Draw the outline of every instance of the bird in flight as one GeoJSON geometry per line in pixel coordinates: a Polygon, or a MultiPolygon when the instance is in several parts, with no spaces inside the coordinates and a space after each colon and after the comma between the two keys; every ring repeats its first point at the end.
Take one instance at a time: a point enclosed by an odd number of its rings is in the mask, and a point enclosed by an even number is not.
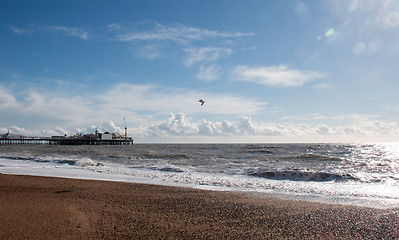
{"type": "Polygon", "coordinates": [[[201,100],[197,101],[201,103],[201,106],[204,105],[205,101],[203,99],[199,99],[201,100]]]}

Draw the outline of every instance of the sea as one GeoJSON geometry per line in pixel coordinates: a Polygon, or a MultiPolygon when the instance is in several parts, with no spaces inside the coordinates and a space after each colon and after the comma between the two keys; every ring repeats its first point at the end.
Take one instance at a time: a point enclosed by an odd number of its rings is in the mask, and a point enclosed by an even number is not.
{"type": "Polygon", "coordinates": [[[299,200],[363,206],[378,208],[399,208],[399,143],[378,143],[374,144],[139,144],[120,146],[87,146],[21,145],[0,145],[0,173],[9,174],[31,175],[127,182],[186,187],[218,191],[229,191],[299,200]]]}

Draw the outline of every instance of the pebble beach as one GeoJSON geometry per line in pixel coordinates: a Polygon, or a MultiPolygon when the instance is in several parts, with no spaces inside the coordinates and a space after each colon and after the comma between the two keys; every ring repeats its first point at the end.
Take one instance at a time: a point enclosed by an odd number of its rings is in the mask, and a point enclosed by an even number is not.
{"type": "Polygon", "coordinates": [[[382,209],[336,204],[331,204],[291,200],[249,194],[143,184],[31,176],[0,174],[0,223],[1,227],[0,239],[399,239],[399,209],[382,209]]]}

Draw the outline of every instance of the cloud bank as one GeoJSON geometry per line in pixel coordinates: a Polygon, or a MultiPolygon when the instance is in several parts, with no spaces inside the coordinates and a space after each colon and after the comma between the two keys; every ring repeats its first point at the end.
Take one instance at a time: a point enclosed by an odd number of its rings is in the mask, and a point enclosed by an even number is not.
{"type": "Polygon", "coordinates": [[[396,123],[374,121],[366,126],[359,123],[350,124],[336,127],[332,127],[325,124],[306,124],[254,122],[250,116],[240,116],[234,121],[209,121],[204,119],[198,122],[194,122],[186,118],[185,114],[181,113],[170,113],[169,117],[166,121],[135,129],[131,131],[137,139],[152,139],[152,141],[180,141],[177,139],[185,139],[189,141],[199,141],[203,140],[207,141],[234,142],[331,142],[350,142],[361,137],[367,141],[373,140],[377,141],[381,138],[387,138],[396,139],[395,135],[399,133],[399,129],[396,123]],[[386,131],[389,128],[391,132],[386,131]]]}
{"type": "MultiPolygon", "coordinates": [[[[334,127],[324,124],[277,123],[267,122],[254,122],[250,116],[240,116],[234,121],[223,120],[221,121],[211,121],[204,119],[200,121],[194,121],[186,116],[184,113],[170,113],[168,119],[160,121],[156,123],[145,124],[139,127],[128,127],[129,135],[134,137],[136,141],[140,143],[147,142],[178,142],[182,143],[193,142],[223,142],[228,143],[273,142],[342,142],[346,143],[363,141],[364,142],[371,142],[386,141],[387,139],[396,140],[399,133],[399,128],[395,122],[384,122],[376,120],[361,122],[353,122],[350,124],[334,127]]],[[[65,134],[71,135],[78,132],[87,133],[93,133],[97,130],[103,132],[107,131],[123,133],[123,129],[112,121],[105,122],[82,128],[77,128],[73,131],[68,131],[58,126],[52,129],[33,130],[29,130],[15,126],[6,128],[0,126],[0,132],[4,133],[8,131],[13,134],[40,136],[64,135],[65,134]]]]}

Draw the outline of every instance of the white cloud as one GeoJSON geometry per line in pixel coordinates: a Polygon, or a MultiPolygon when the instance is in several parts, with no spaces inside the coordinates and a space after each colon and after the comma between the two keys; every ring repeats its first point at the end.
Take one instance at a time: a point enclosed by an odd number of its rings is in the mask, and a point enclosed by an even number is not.
{"type": "MultiPolygon", "coordinates": [[[[57,125],[65,124],[68,129],[75,128],[89,124],[95,124],[113,119],[122,119],[126,117],[135,124],[139,124],[153,120],[170,112],[184,112],[190,114],[206,114],[210,116],[220,116],[224,115],[231,116],[242,114],[256,114],[263,109],[266,103],[252,99],[245,98],[222,93],[213,93],[200,91],[189,89],[167,88],[163,86],[147,85],[119,84],[100,92],[90,93],[80,96],[70,96],[66,94],[69,92],[46,91],[45,89],[37,90],[31,89],[16,93],[0,85],[0,115],[7,116],[7,119],[19,119],[18,121],[30,126],[34,125],[41,127],[44,123],[53,122],[57,125]],[[197,101],[200,97],[206,99],[206,104],[201,107],[197,101]],[[41,119],[35,121],[30,119],[37,119],[41,119]]],[[[8,124],[13,125],[13,121],[8,124]]]]}
{"type": "Polygon", "coordinates": [[[214,31],[210,30],[197,28],[180,24],[173,24],[168,26],[164,25],[154,22],[146,22],[144,23],[150,26],[145,26],[153,29],[147,30],[137,30],[131,27],[125,25],[119,24],[113,24],[108,26],[109,30],[116,33],[116,40],[125,42],[138,41],[168,40],[180,43],[186,43],[193,40],[200,40],[206,38],[232,38],[252,36],[254,35],[253,33],[227,32],[214,31]]]}
{"type": "Polygon", "coordinates": [[[89,38],[89,32],[83,28],[80,27],[68,26],[44,25],[30,25],[29,27],[25,28],[18,28],[14,26],[10,26],[10,29],[12,29],[14,33],[18,35],[22,35],[39,31],[44,31],[63,34],[63,35],[67,36],[71,36],[80,38],[84,40],[88,40],[89,38]]]}
{"type": "Polygon", "coordinates": [[[330,134],[330,129],[327,125],[321,124],[323,125],[318,125],[316,129],[316,131],[317,133],[322,135],[326,135],[330,134]]]}
{"type": "Polygon", "coordinates": [[[78,37],[84,40],[88,40],[89,38],[89,32],[84,29],[79,27],[63,26],[43,26],[42,28],[45,30],[57,33],[59,33],[63,34],[67,36],[71,36],[78,37]]]}
{"type": "Polygon", "coordinates": [[[84,128],[79,128],[75,129],[75,132],[78,133],[78,132],[85,133],[95,133],[96,131],[101,132],[116,132],[122,134],[124,134],[124,130],[120,127],[116,125],[113,121],[109,120],[107,122],[101,123],[97,125],[92,125],[88,127],[84,128]]]}
{"type": "Polygon", "coordinates": [[[186,120],[185,115],[181,113],[171,113],[169,118],[168,121],[158,124],[151,126],[149,129],[152,133],[156,135],[158,134],[168,136],[173,135],[190,136],[195,134],[198,132],[198,128],[193,124],[186,120]]]}
{"type": "Polygon", "coordinates": [[[34,91],[28,92],[28,94],[24,102],[21,102],[21,112],[28,114],[40,114],[44,117],[48,117],[56,119],[62,119],[63,121],[67,121],[73,124],[80,124],[84,123],[85,119],[90,119],[91,116],[94,116],[95,112],[91,108],[94,99],[90,99],[81,97],[60,97],[53,94],[47,93],[41,93],[34,91]]]}
{"type": "Polygon", "coordinates": [[[58,133],[58,135],[64,135],[68,133],[68,131],[58,126],[56,127],[55,127],[53,131],[56,133],[58,133]]]}
{"type": "MultiPolygon", "coordinates": [[[[169,25],[164,25],[151,21],[145,21],[145,22],[134,24],[111,24],[107,25],[108,33],[112,33],[112,38],[117,41],[127,42],[136,41],[171,41],[183,44],[196,40],[200,40],[208,38],[214,38],[227,39],[254,36],[254,33],[227,32],[197,28],[177,23],[169,25]]],[[[20,35],[42,31],[64,34],[66,36],[71,36],[78,37],[85,40],[89,39],[91,34],[88,30],[82,27],[58,25],[46,25],[32,24],[24,28],[17,27],[12,25],[8,26],[15,34],[20,35]]],[[[97,34],[98,36],[102,36],[104,34],[97,34]]]]}
{"type": "Polygon", "coordinates": [[[165,25],[152,21],[129,24],[114,24],[108,25],[108,32],[113,40],[129,43],[131,51],[134,51],[136,56],[140,56],[148,59],[152,59],[168,55],[160,50],[169,51],[172,49],[174,57],[180,57],[183,51],[182,61],[187,67],[197,63],[205,63],[214,62],[221,58],[230,56],[233,51],[231,48],[222,46],[228,43],[232,44],[236,39],[253,36],[253,33],[228,32],[198,28],[177,23],[175,24],[165,25]],[[208,47],[194,47],[198,42],[202,43],[211,40],[213,45],[221,45],[222,47],[206,46],[208,47]]]}
{"type": "Polygon", "coordinates": [[[212,43],[224,44],[228,41],[232,42],[238,38],[253,36],[254,33],[228,32],[204,29],[198,28],[177,23],[168,25],[163,25],[153,21],[145,21],[145,22],[126,24],[111,24],[107,26],[105,31],[100,31],[93,33],[86,28],[73,26],[51,25],[30,25],[25,28],[20,28],[13,26],[8,26],[15,34],[19,35],[32,34],[36,32],[49,32],[55,34],[60,34],[66,36],[77,37],[86,40],[96,38],[130,43],[128,47],[131,52],[136,56],[151,59],[161,58],[167,54],[162,51],[170,51],[170,49],[176,49],[175,45],[171,46],[169,42],[177,43],[179,56],[182,50],[187,56],[183,57],[184,65],[189,66],[198,62],[214,62],[223,57],[228,57],[232,52],[232,48],[218,47],[212,47],[192,48],[193,41],[202,41],[212,39],[212,43]]]}
{"type": "MultiPolygon", "coordinates": [[[[49,119],[56,119],[67,122],[72,125],[75,124],[83,124],[85,120],[89,118],[94,112],[91,107],[92,101],[93,99],[73,96],[63,96],[55,91],[48,91],[48,92],[29,89],[19,93],[20,97],[17,98],[15,93],[13,93],[10,89],[0,86],[0,93],[1,97],[0,108],[0,115],[7,116],[7,118],[13,118],[21,120],[21,118],[28,123],[32,120],[29,119],[40,116],[43,122],[49,119]]],[[[41,125],[41,122],[37,122],[37,125],[41,125]]]]}
{"type": "Polygon", "coordinates": [[[212,66],[204,67],[205,66],[200,66],[200,69],[197,75],[197,78],[203,81],[208,82],[216,80],[219,78],[220,71],[220,67],[219,67],[215,65],[210,65],[212,66]]]}
{"type": "Polygon", "coordinates": [[[219,122],[213,122],[205,120],[198,122],[192,122],[187,119],[183,113],[171,113],[167,121],[151,125],[151,126],[138,129],[135,130],[137,137],[146,137],[150,136],[154,137],[177,136],[212,136],[216,137],[225,136],[248,136],[259,135],[268,136],[281,135],[282,131],[275,127],[266,125],[261,123],[253,123],[250,117],[241,116],[234,123],[226,120],[219,122]]]}
{"type": "Polygon", "coordinates": [[[225,57],[230,55],[232,53],[232,49],[228,48],[207,47],[203,47],[205,48],[188,48],[184,50],[188,55],[188,56],[185,62],[185,65],[189,66],[197,62],[205,61],[209,62],[213,62],[217,60],[221,57],[225,57]]]}
{"type": "Polygon", "coordinates": [[[307,82],[312,81],[316,79],[324,77],[322,73],[315,71],[303,71],[289,68],[285,65],[274,66],[252,67],[242,65],[236,67],[233,72],[234,77],[238,80],[252,82],[264,85],[275,86],[300,86],[307,82]]]}
{"type": "Polygon", "coordinates": [[[168,120],[148,126],[143,126],[132,131],[137,139],[151,139],[166,140],[172,138],[175,140],[195,139],[196,141],[217,139],[221,141],[230,142],[234,142],[244,139],[249,142],[262,140],[263,141],[307,142],[340,142],[361,141],[365,139],[377,141],[383,139],[398,139],[397,134],[399,131],[398,125],[385,122],[374,122],[374,126],[364,127],[356,125],[346,125],[337,127],[333,127],[326,124],[319,124],[315,125],[307,124],[283,124],[277,123],[255,122],[249,116],[241,116],[235,121],[229,121],[225,120],[216,122],[204,120],[197,122],[187,119],[183,113],[171,113],[168,120]],[[387,131],[388,127],[391,132],[387,131]]]}
{"type": "Polygon", "coordinates": [[[1,127],[0,125],[0,134],[2,134],[8,132],[11,134],[27,136],[49,136],[64,135],[68,133],[68,131],[58,126],[53,129],[42,129],[40,130],[36,129],[32,130],[23,128],[22,127],[12,126],[5,128],[7,127],[1,127]]]}

